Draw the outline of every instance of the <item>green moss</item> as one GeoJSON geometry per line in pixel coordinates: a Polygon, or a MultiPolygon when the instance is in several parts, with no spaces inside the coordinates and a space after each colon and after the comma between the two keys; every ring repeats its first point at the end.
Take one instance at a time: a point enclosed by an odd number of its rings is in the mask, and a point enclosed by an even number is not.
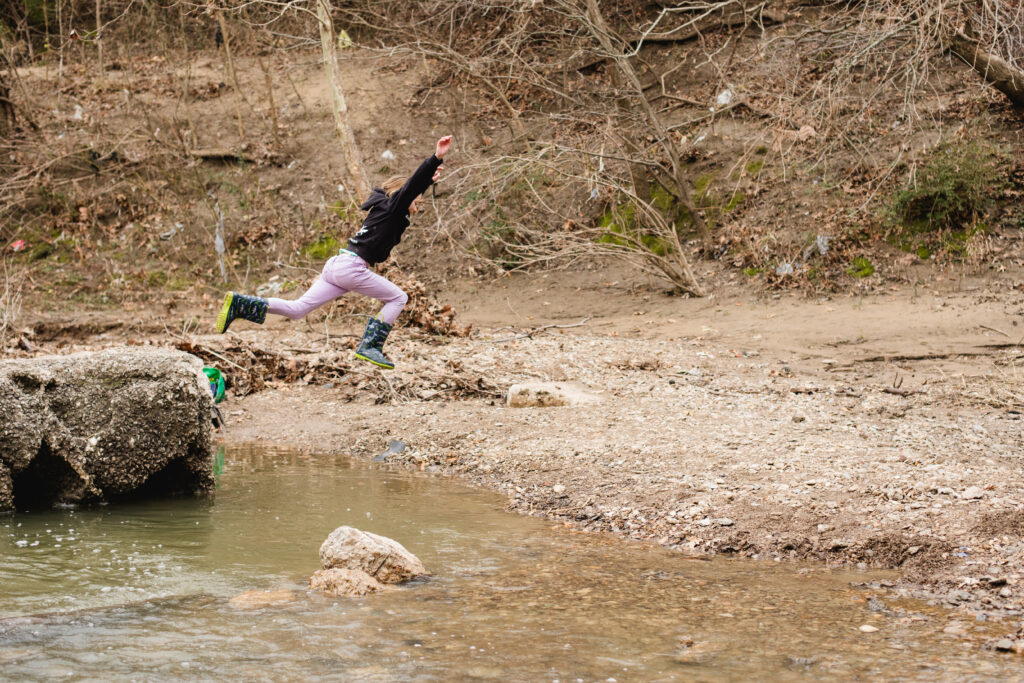
{"type": "Polygon", "coordinates": [[[337,239],[332,236],[324,235],[315,242],[306,246],[303,251],[306,255],[313,259],[322,260],[329,258],[337,254],[340,248],[340,244],[337,239]]]}
{"type": "Polygon", "coordinates": [[[162,271],[154,271],[147,274],[146,281],[150,287],[161,288],[167,284],[168,280],[167,274],[162,271]]]}
{"type": "Polygon", "coordinates": [[[708,190],[715,177],[714,174],[703,174],[698,176],[694,183],[694,189],[698,198],[703,197],[708,190]]]}
{"type": "MultiPolygon", "coordinates": [[[[596,239],[597,243],[628,247],[636,247],[635,242],[639,241],[649,251],[660,256],[666,255],[670,250],[670,243],[660,237],[646,233],[639,229],[636,218],[636,206],[631,202],[626,202],[607,210],[599,222],[599,227],[605,229],[605,233],[596,239]]],[[[652,196],[652,201],[657,204],[658,200],[652,196]]],[[[662,190],[665,195],[672,197],[666,191],[662,190]]]]}
{"type": "Polygon", "coordinates": [[[604,213],[598,225],[599,227],[607,229],[612,232],[617,232],[621,233],[624,227],[631,229],[635,227],[636,220],[635,219],[636,207],[631,203],[625,203],[610,208],[604,213]]]}
{"type": "Polygon", "coordinates": [[[929,259],[931,256],[931,251],[926,246],[922,245],[917,248],[916,253],[919,258],[925,260],[929,259]]]}
{"type": "Polygon", "coordinates": [[[676,203],[676,198],[667,190],[658,183],[651,188],[651,202],[659,209],[666,212],[672,210],[676,203]]]}
{"type": "Polygon", "coordinates": [[[751,162],[746,165],[746,170],[749,175],[757,175],[762,169],[764,165],[764,160],[756,160],[751,162]]]}
{"type": "Polygon", "coordinates": [[[53,252],[53,246],[47,242],[42,242],[38,244],[31,250],[30,255],[31,260],[38,260],[46,258],[53,252]]]}
{"type": "Polygon", "coordinates": [[[64,273],[62,277],[54,283],[59,288],[66,288],[73,287],[81,283],[84,279],[84,275],[80,273],[64,273]]]}
{"type": "Polygon", "coordinates": [[[764,145],[759,145],[755,150],[755,154],[762,155],[766,155],[768,151],[768,147],[764,145]]]}
{"type": "Polygon", "coordinates": [[[866,257],[858,257],[853,260],[851,265],[846,272],[850,275],[856,278],[865,278],[873,274],[876,271],[873,265],[866,257]]]}
{"type": "Polygon", "coordinates": [[[343,200],[338,200],[328,207],[329,211],[343,220],[350,222],[360,222],[361,214],[356,204],[343,200]]]}
{"type": "Polygon", "coordinates": [[[724,211],[727,212],[734,210],[738,206],[745,201],[745,195],[741,192],[737,192],[732,195],[727,203],[724,208],[724,211]]]}
{"type": "Polygon", "coordinates": [[[173,291],[183,291],[189,289],[192,283],[187,279],[180,276],[168,279],[166,286],[167,289],[173,291]]]}
{"type": "Polygon", "coordinates": [[[743,274],[749,277],[754,277],[764,272],[764,268],[748,267],[743,269],[743,274]]]}

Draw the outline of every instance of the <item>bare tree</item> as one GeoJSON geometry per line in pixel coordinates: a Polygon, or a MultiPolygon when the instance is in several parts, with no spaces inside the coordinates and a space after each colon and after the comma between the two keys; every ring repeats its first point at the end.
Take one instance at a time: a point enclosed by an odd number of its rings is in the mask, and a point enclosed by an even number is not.
{"type": "Polygon", "coordinates": [[[436,87],[449,78],[479,85],[485,94],[481,101],[494,103],[493,115],[508,121],[513,136],[504,146],[517,152],[492,159],[489,171],[479,169],[481,184],[497,202],[503,189],[517,182],[531,186],[530,175],[552,170],[569,193],[583,186],[601,199],[582,206],[589,219],[563,210],[555,201],[547,216],[564,216],[563,220],[518,221],[513,232],[499,231],[489,237],[491,244],[500,243],[519,267],[570,261],[586,255],[611,253],[625,257],[691,295],[702,291],[687,263],[685,241],[694,234],[706,243],[711,234],[702,211],[696,204],[685,138],[664,119],[667,112],[643,84],[634,62],[643,39],[672,40],[672,32],[736,20],[722,8],[743,9],[737,0],[702,3],[703,12],[681,18],[670,12],[641,32],[626,24],[626,31],[613,29],[598,3],[592,0],[559,0],[500,3],[487,0],[456,0],[435,6],[428,30],[413,6],[397,16],[393,6],[376,3],[350,3],[345,11],[350,23],[383,42],[392,54],[413,54],[431,58],[441,65],[432,85],[436,87]],[[594,215],[616,211],[629,213],[628,225],[618,225],[619,235],[614,238],[594,215]],[[518,180],[507,177],[508,168],[517,168],[518,180]],[[554,151],[560,168],[551,168],[554,151]],[[497,176],[511,182],[491,182],[497,176]],[[561,131],[576,131],[569,138],[561,131]]]}
{"type": "Polygon", "coordinates": [[[336,37],[330,0],[315,0],[325,71],[330,90],[332,111],[350,178],[355,185],[358,196],[364,198],[369,196],[371,190],[369,182],[362,166],[361,158],[349,119],[347,105],[336,67],[336,37]]]}

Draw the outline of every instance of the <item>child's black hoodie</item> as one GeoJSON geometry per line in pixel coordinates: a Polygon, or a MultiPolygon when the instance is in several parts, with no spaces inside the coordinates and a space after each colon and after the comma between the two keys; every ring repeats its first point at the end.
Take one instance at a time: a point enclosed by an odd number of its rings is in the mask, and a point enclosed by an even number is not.
{"type": "Polygon", "coordinates": [[[371,265],[385,261],[389,256],[393,248],[400,242],[402,235],[409,224],[409,208],[412,202],[432,184],[434,172],[442,163],[435,155],[431,155],[419,167],[403,186],[389,197],[379,188],[375,188],[368,199],[362,204],[361,209],[370,211],[359,230],[348,242],[347,249],[357,254],[371,265]]]}

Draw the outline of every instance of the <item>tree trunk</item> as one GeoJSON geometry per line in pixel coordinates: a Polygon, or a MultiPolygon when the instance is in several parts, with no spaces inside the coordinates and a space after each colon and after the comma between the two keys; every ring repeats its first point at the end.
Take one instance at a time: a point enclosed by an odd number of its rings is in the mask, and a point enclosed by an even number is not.
{"type": "Polygon", "coordinates": [[[324,65],[330,91],[332,109],[338,134],[341,140],[342,149],[350,179],[355,185],[358,198],[363,199],[369,196],[371,190],[370,185],[361,163],[361,159],[349,119],[346,101],[340,86],[336,68],[336,49],[335,34],[331,12],[330,0],[315,0],[317,11],[324,65]]]}
{"type": "Polygon", "coordinates": [[[95,7],[95,14],[96,28],[95,41],[97,48],[97,70],[100,77],[104,72],[104,61],[102,35],[101,0],[96,0],[95,7]]]}
{"type": "Polygon", "coordinates": [[[0,73],[0,139],[5,139],[13,133],[15,128],[15,113],[13,104],[10,99],[10,88],[4,75],[0,73]]]}
{"type": "Polygon", "coordinates": [[[217,17],[222,36],[225,55],[226,70],[236,92],[235,104],[238,132],[240,143],[245,139],[242,113],[241,102],[244,97],[237,79],[237,73],[234,67],[233,60],[224,12],[223,10],[217,10],[217,17]]]}
{"type": "Polygon", "coordinates": [[[997,56],[986,52],[977,41],[962,32],[958,31],[949,38],[949,49],[974,69],[990,84],[1009,98],[1016,107],[1024,108],[1024,72],[997,56]]]}
{"type": "Polygon", "coordinates": [[[258,57],[258,62],[264,74],[268,96],[269,108],[271,119],[272,136],[278,149],[282,147],[279,135],[279,125],[273,88],[273,84],[270,72],[262,57],[258,57]]]}

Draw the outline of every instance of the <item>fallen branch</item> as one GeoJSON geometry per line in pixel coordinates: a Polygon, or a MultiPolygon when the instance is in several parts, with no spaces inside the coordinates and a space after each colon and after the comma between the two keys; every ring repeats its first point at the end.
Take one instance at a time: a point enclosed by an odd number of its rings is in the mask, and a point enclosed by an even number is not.
{"type": "Polygon", "coordinates": [[[205,149],[194,149],[187,151],[190,157],[206,161],[218,161],[223,163],[240,162],[257,164],[268,163],[275,165],[280,165],[282,160],[279,156],[273,154],[269,154],[261,158],[246,153],[240,150],[228,148],[209,148],[205,149]]]}
{"type": "Polygon", "coordinates": [[[1024,108],[1024,73],[1003,59],[982,49],[980,43],[960,30],[949,38],[949,50],[974,69],[991,85],[1008,97],[1015,106],[1024,108]]]}
{"type": "Polygon", "coordinates": [[[886,393],[905,397],[916,394],[926,394],[923,390],[904,389],[893,387],[886,387],[882,389],[883,393],[886,393]]]}
{"type": "Polygon", "coordinates": [[[913,361],[947,359],[958,357],[967,357],[993,355],[990,351],[957,351],[955,352],[900,355],[878,355],[855,359],[850,363],[840,367],[848,367],[853,364],[858,363],[881,362],[896,362],[913,361]]]}
{"type": "Polygon", "coordinates": [[[532,338],[535,333],[550,329],[566,329],[579,327],[587,323],[591,318],[589,316],[576,323],[564,325],[553,324],[543,325],[526,332],[513,336],[495,340],[486,340],[490,343],[500,343],[523,338],[532,338]]]}
{"type": "MultiPolygon", "coordinates": [[[[620,37],[634,50],[638,50],[643,43],[684,43],[699,37],[706,33],[726,28],[750,24],[763,25],[767,23],[784,23],[789,17],[785,14],[764,9],[764,3],[755,7],[733,12],[721,17],[710,17],[700,21],[692,21],[674,30],[652,33],[636,33],[624,34],[620,37]]],[[[567,70],[582,70],[610,59],[612,55],[591,55],[586,58],[570,61],[567,70]]]]}

